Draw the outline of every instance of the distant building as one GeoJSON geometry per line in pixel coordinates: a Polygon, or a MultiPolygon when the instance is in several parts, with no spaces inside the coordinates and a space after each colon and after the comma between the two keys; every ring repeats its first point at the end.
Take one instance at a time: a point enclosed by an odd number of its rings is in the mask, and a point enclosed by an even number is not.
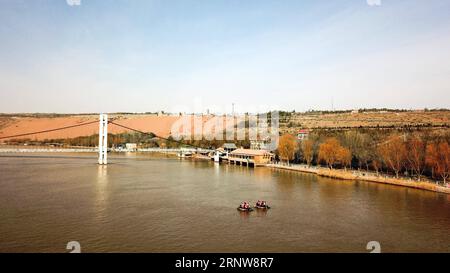
{"type": "Polygon", "coordinates": [[[228,152],[228,153],[233,151],[237,149],[237,146],[233,143],[224,143],[223,147],[224,151],[228,152]]]}
{"type": "Polygon", "coordinates": [[[117,145],[114,147],[113,147],[115,151],[123,151],[125,149],[125,145],[123,144],[119,144],[117,145]]]}
{"type": "Polygon", "coordinates": [[[304,140],[308,139],[308,138],[310,131],[306,129],[302,129],[298,131],[297,138],[299,140],[304,140]]]}
{"type": "Polygon", "coordinates": [[[61,143],[46,143],[43,145],[54,147],[61,147],[64,145],[61,143]]]}
{"type": "Polygon", "coordinates": [[[137,144],[135,143],[126,143],[125,146],[128,151],[136,151],[137,149],[137,144]]]}
{"type": "Polygon", "coordinates": [[[244,149],[237,149],[230,153],[228,159],[230,163],[238,165],[251,166],[257,166],[264,165],[270,163],[273,159],[273,154],[269,152],[264,150],[244,149]]]}

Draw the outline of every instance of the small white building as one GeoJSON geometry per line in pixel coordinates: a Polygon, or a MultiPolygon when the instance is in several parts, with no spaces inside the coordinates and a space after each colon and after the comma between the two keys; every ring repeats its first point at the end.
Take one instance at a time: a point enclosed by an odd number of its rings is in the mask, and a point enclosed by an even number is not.
{"type": "Polygon", "coordinates": [[[306,140],[308,138],[309,134],[309,130],[305,129],[302,129],[298,131],[297,138],[299,140],[306,140]]]}
{"type": "Polygon", "coordinates": [[[128,151],[136,151],[137,149],[137,144],[135,143],[126,143],[126,144],[125,146],[128,151]]]}
{"type": "Polygon", "coordinates": [[[226,151],[228,153],[233,151],[237,149],[237,145],[236,147],[235,143],[224,143],[223,147],[224,151],[226,151]]]}

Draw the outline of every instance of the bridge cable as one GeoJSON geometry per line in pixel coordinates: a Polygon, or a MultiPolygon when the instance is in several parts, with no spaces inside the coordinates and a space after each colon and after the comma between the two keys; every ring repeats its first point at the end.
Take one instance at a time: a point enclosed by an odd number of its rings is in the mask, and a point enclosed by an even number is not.
{"type": "Polygon", "coordinates": [[[174,142],[180,144],[190,146],[199,149],[207,150],[209,149],[205,148],[198,146],[182,142],[174,139],[170,139],[159,136],[151,132],[147,133],[140,130],[129,127],[116,123],[112,121],[109,121],[108,123],[133,131],[143,134],[148,135],[161,139],[168,141],[174,142]]]}
{"type": "Polygon", "coordinates": [[[100,122],[97,120],[85,123],[68,126],[57,128],[40,131],[33,132],[20,134],[1,137],[0,138],[0,139],[4,139],[13,138],[31,135],[45,133],[56,131],[73,128],[87,125],[100,122]]]}

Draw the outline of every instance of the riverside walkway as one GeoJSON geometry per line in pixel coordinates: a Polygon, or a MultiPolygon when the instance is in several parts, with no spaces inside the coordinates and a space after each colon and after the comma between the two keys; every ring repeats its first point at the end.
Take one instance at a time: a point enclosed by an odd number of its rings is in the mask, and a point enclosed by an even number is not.
{"type": "Polygon", "coordinates": [[[309,173],[332,178],[350,180],[354,180],[371,182],[401,186],[437,192],[450,194],[450,190],[449,183],[443,186],[431,181],[426,180],[420,181],[404,178],[397,178],[385,175],[377,175],[373,173],[356,170],[352,170],[332,169],[314,166],[308,167],[307,165],[295,164],[286,165],[282,164],[267,164],[266,167],[275,169],[279,169],[309,173]]]}

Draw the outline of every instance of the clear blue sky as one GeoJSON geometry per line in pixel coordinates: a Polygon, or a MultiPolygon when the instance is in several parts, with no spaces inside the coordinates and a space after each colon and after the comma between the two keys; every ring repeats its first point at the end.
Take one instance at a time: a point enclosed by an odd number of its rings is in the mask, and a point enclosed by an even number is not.
{"type": "Polygon", "coordinates": [[[319,1],[209,0],[151,1],[81,0],[81,5],[68,5],[66,0],[0,0],[0,112],[31,112],[170,111],[190,109],[196,101],[204,108],[218,109],[234,102],[238,111],[262,105],[266,107],[301,111],[311,109],[331,109],[332,100],[335,108],[344,109],[369,107],[422,108],[450,107],[450,1],[418,0],[382,0],[380,5],[372,5],[380,0],[359,0],[319,1]]]}

